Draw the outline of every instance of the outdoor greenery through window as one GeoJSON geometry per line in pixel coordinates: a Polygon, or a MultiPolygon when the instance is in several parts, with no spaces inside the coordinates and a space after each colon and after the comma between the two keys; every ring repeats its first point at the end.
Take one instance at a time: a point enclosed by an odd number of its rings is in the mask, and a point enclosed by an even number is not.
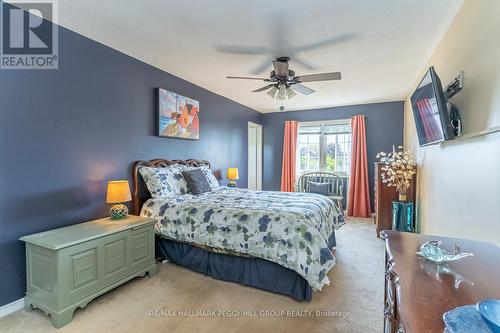
{"type": "Polygon", "coordinates": [[[297,152],[297,170],[298,176],[311,171],[324,171],[335,172],[341,174],[347,174],[350,169],[351,131],[350,120],[337,120],[335,121],[313,122],[303,122],[299,124],[297,152]]]}

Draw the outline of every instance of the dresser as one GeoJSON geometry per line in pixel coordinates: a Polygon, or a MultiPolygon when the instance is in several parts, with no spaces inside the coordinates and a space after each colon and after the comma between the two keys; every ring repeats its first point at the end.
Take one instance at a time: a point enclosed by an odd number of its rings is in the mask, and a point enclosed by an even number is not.
{"type": "Polygon", "coordinates": [[[380,235],[385,239],[386,249],[386,258],[384,312],[384,333],[396,332],[417,333],[425,332],[430,333],[442,333],[445,327],[442,317],[444,313],[457,307],[476,303],[481,300],[489,298],[500,298],[500,266],[498,262],[500,255],[500,249],[494,245],[477,241],[423,235],[386,230],[380,235]],[[443,248],[452,250],[457,242],[464,252],[472,252],[475,256],[463,258],[447,264],[436,264],[416,255],[417,250],[421,244],[430,240],[441,240],[443,248]]]}
{"type": "MultiPolygon", "coordinates": [[[[374,200],[375,212],[376,234],[378,238],[382,230],[392,230],[392,202],[398,200],[398,194],[395,187],[389,187],[382,182],[381,176],[382,172],[381,167],[385,164],[378,162],[374,162],[374,200]]],[[[413,202],[415,208],[416,189],[415,182],[417,175],[414,175],[407,193],[407,200],[413,202]]]]}
{"type": "Polygon", "coordinates": [[[70,322],[75,308],[83,308],[93,299],[135,277],[156,273],[154,238],[154,220],[130,215],[120,221],[106,218],[39,233],[22,237],[26,247],[26,270],[27,288],[25,300],[25,310],[30,311],[34,308],[38,308],[50,315],[54,326],[58,329],[70,322]]]}

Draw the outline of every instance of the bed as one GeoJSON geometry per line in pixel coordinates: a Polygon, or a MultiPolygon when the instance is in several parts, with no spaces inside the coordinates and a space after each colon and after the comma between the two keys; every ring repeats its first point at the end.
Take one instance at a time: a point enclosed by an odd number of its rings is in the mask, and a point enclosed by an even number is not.
{"type": "Polygon", "coordinates": [[[336,264],[332,249],[336,246],[335,229],[344,223],[343,215],[331,200],[323,196],[306,193],[289,193],[266,191],[255,191],[217,187],[210,192],[197,195],[187,193],[168,197],[158,196],[152,198],[139,171],[143,168],[168,168],[175,166],[190,168],[210,168],[209,161],[191,160],[156,160],[136,162],[133,169],[133,201],[135,214],[156,218],[156,243],[157,255],[165,257],[174,263],[215,278],[238,283],[290,296],[298,300],[311,301],[313,290],[320,290],[329,283],[327,273],[336,264]]]}

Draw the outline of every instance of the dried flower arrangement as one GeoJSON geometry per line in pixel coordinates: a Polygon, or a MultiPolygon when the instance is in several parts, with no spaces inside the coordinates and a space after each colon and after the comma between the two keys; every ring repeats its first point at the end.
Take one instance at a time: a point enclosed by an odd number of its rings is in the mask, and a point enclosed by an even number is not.
{"type": "Polygon", "coordinates": [[[385,165],[381,167],[382,172],[381,177],[383,183],[390,187],[396,187],[396,190],[399,194],[399,199],[403,201],[406,200],[406,195],[407,191],[410,186],[412,178],[416,173],[416,166],[413,157],[409,151],[404,151],[402,146],[399,146],[397,152],[393,145],[393,151],[389,153],[382,152],[378,153],[376,157],[380,159],[380,162],[384,163],[385,165]]]}

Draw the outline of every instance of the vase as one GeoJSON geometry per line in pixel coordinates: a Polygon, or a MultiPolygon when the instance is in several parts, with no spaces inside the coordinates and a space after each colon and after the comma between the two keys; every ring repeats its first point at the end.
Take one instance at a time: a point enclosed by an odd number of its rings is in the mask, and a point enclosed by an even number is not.
{"type": "Polygon", "coordinates": [[[415,232],[415,229],[413,215],[413,202],[403,201],[394,201],[392,204],[392,229],[398,231],[411,232],[415,232]]]}
{"type": "Polygon", "coordinates": [[[406,193],[399,193],[399,201],[407,201],[407,197],[406,193]]]}

